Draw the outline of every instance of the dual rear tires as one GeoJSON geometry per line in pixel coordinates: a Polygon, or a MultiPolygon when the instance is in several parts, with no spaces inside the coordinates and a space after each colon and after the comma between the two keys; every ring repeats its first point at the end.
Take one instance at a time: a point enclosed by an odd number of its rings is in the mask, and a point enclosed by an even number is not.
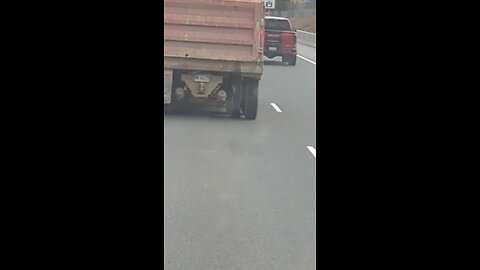
{"type": "MultiPolygon", "coordinates": [[[[248,120],[255,120],[257,116],[258,103],[259,85],[259,79],[248,78],[239,76],[234,78],[231,82],[230,86],[231,91],[228,96],[227,105],[227,113],[230,113],[231,117],[236,118],[242,118],[248,120]]],[[[164,114],[168,114],[174,111],[177,104],[164,104],[164,114]]]]}
{"type": "Polygon", "coordinates": [[[246,120],[255,120],[257,116],[258,104],[259,83],[259,79],[245,78],[234,83],[233,95],[232,118],[239,118],[243,115],[246,120]]]}

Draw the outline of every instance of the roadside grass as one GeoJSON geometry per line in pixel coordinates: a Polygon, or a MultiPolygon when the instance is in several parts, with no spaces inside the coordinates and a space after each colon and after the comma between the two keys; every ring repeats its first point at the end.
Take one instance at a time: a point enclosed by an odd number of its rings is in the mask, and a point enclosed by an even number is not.
{"type": "Polygon", "coordinates": [[[306,17],[290,18],[291,21],[293,25],[296,29],[308,32],[315,33],[316,33],[316,16],[308,16],[306,17]]]}

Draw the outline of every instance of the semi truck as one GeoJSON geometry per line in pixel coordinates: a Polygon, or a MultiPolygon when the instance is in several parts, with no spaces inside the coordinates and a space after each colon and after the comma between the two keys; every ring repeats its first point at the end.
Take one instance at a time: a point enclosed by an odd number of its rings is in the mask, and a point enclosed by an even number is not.
{"type": "Polygon", "coordinates": [[[264,0],[164,0],[164,110],[170,111],[179,106],[218,106],[224,108],[227,113],[233,117],[254,120],[257,116],[259,85],[263,71],[264,27],[264,0]]]}

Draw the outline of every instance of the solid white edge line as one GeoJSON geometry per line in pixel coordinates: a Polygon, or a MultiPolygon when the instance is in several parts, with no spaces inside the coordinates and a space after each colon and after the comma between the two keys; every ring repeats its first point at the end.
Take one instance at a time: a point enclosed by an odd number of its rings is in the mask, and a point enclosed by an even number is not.
{"type": "Polygon", "coordinates": [[[300,55],[297,55],[298,57],[314,65],[316,65],[316,62],[315,62],[300,55]]]}
{"type": "Polygon", "coordinates": [[[316,158],[316,149],[315,148],[311,146],[307,146],[307,148],[314,157],[316,158]]]}
{"type": "Polygon", "coordinates": [[[307,32],[307,31],[298,30],[296,31],[308,34],[315,35],[316,37],[316,33],[307,32]]]}
{"type": "Polygon", "coordinates": [[[279,113],[280,113],[283,111],[274,103],[269,104],[279,113]]]}

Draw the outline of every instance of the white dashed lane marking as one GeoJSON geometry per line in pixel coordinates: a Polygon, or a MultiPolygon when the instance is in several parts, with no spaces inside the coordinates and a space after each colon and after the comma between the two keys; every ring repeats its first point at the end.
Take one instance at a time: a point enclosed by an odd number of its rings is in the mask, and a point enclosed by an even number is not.
{"type": "Polygon", "coordinates": [[[307,148],[314,157],[316,158],[316,149],[312,146],[307,146],[307,148]]]}
{"type": "Polygon", "coordinates": [[[283,111],[274,103],[269,104],[276,110],[274,111],[278,111],[276,112],[280,113],[283,111]]]}

